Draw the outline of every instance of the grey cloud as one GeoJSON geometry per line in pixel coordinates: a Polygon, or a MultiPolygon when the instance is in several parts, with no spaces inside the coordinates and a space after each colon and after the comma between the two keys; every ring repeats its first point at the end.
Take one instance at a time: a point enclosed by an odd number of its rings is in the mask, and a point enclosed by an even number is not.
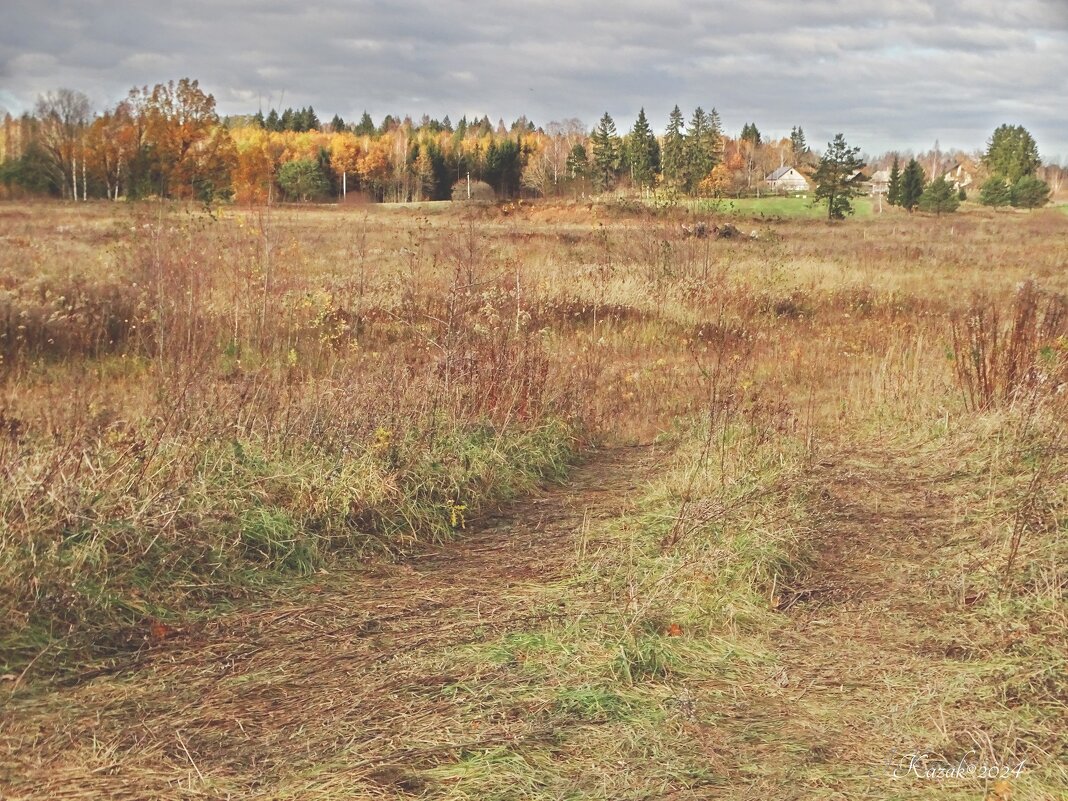
{"type": "Polygon", "coordinates": [[[511,0],[502,2],[330,0],[177,0],[165,6],[134,0],[16,0],[0,33],[0,98],[30,108],[37,93],[65,84],[85,91],[101,106],[121,98],[129,87],[191,75],[216,95],[222,113],[252,112],[258,104],[313,105],[323,116],[338,112],[350,119],[366,108],[372,115],[484,113],[509,120],[523,113],[537,121],[576,116],[591,124],[607,109],[624,130],[642,105],[659,128],[676,102],[687,113],[696,105],[717,106],[730,132],[753,120],[766,132],[779,135],[800,123],[817,146],[839,131],[872,153],[888,148],[928,148],[937,137],[944,146],[980,147],[997,123],[1018,122],[1032,128],[1043,154],[1068,156],[1068,136],[1061,85],[1068,70],[1068,4],[1059,0],[854,0],[846,8],[837,0],[751,0],[747,2],[626,0],[594,8],[563,0],[511,0]]]}

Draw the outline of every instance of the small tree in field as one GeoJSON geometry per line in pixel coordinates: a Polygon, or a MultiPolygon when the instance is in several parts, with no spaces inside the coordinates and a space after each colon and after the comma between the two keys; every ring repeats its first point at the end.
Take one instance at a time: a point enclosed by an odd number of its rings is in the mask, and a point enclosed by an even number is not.
{"type": "Polygon", "coordinates": [[[926,178],[923,169],[919,163],[914,158],[909,161],[902,175],[899,199],[899,205],[911,213],[915,209],[924,191],[926,178]]]}
{"type": "Polygon", "coordinates": [[[889,177],[887,193],[887,200],[890,205],[900,205],[901,189],[901,172],[898,157],[895,155],[889,177]]]}
{"type": "Polygon", "coordinates": [[[1048,202],[1051,191],[1048,185],[1036,177],[1029,175],[1023,175],[1012,186],[1010,192],[1011,203],[1014,207],[1030,209],[1042,207],[1048,202]]]}
{"type": "Polygon", "coordinates": [[[828,146],[813,177],[816,183],[815,202],[826,200],[828,204],[828,220],[844,219],[847,214],[854,214],[850,199],[859,193],[856,177],[864,164],[859,158],[859,147],[849,147],[845,141],[843,134],[839,133],[828,146]]]}
{"type": "Polygon", "coordinates": [[[961,203],[951,184],[945,178],[940,176],[932,181],[923,192],[918,202],[919,208],[924,211],[933,212],[937,215],[955,212],[961,203]]]}
{"type": "Polygon", "coordinates": [[[995,175],[984,182],[980,190],[980,195],[979,199],[981,204],[997,208],[1009,205],[1011,198],[1010,188],[1004,179],[995,175]]]}

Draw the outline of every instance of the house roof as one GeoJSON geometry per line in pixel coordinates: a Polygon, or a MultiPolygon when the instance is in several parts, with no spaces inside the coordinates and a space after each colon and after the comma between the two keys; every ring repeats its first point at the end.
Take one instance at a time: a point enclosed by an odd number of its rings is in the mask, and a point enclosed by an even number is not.
{"type": "Polygon", "coordinates": [[[789,172],[795,169],[791,166],[785,166],[779,168],[769,175],[768,174],[767,180],[777,180],[781,178],[789,172]]]}
{"type": "Polygon", "coordinates": [[[890,173],[886,170],[880,170],[872,173],[871,180],[874,182],[888,182],[890,178],[890,173]]]}

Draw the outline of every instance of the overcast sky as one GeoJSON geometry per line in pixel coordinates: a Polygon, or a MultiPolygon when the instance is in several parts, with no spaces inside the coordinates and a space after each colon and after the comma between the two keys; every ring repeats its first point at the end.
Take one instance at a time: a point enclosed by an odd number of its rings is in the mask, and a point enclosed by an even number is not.
{"type": "Polygon", "coordinates": [[[810,144],[819,148],[838,131],[872,155],[888,149],[927,150],[938,140],[943,148],[979,149],[999,123],[1023,124],[1034,134],[1043,158],[1068,161],[1068,0],[621,0],[584,3],[573,0],[433,0],[168,0],[0,0],[0,107],[15,113],[31,107],[38,93],[63,86],[85,91],[98,109],[121,99],[129,88],[189,76],[215,95],[221,114],[249,113],[261,108],[313,105],[321,119],[339,113],[349,121],[367,109],[378,123],[384,115],[482,116],[510,121],[524,113],[537,124],[577,116],[591,127],[606,109],[623,132],[643,105],[655,129],[663,130],[671,107],[677,102],[687,116],[695,105],[718,108],[727,131],[735,136],[746,121],[754,121],[765,135],[786,135],[794,124],[802,124],[810,144]]]}

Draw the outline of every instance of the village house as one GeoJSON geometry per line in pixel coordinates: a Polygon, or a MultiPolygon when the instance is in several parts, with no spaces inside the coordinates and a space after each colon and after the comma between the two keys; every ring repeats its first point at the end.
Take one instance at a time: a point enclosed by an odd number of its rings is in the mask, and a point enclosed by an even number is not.
{"type": "Polygon", "coordinates": [[[873,173],[870,180],[870,191],[871,195],[884,195],[888,193],[889,186],[890,174],[888,170],[883,169],[873,173]]]}
{"type": "Polygon", "coordinates": [[[809,180],[794,167],[784,166],[774,171],[767,177],[766,181],[770,189],[777,192],[805,192],[810,189],[809,180]]]}
{"type": "Polygon", "coordinates": [[[944,175],[944,179],[956,189],[966,188],[972,185],[973,181],[972,175],[968,170],[965,164],[961,163],[955,163],[944,175]]]}

